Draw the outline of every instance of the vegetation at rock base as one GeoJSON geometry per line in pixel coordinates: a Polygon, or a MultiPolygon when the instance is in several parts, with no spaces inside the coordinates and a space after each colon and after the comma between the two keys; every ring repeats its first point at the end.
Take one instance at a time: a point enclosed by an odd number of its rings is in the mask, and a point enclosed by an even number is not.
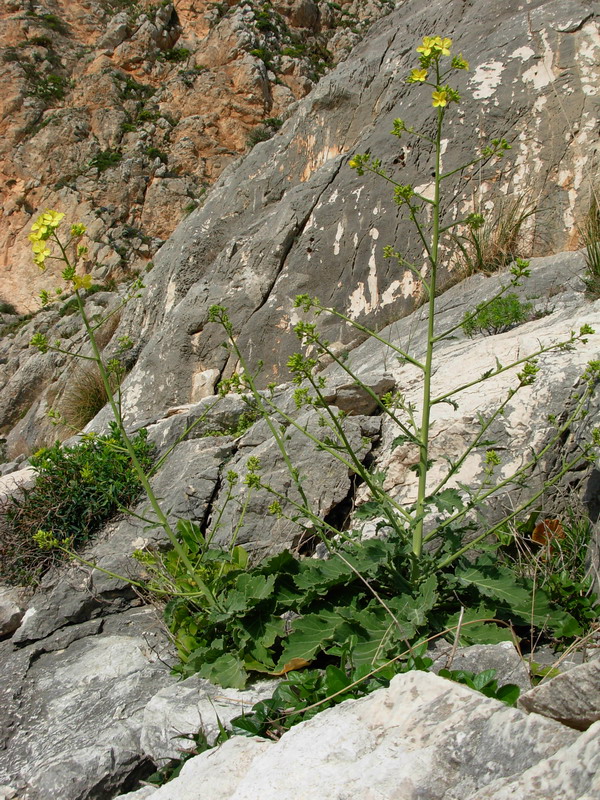
{"type": "MultiPolygon", "coordinates": [[[[23,490],[21,494],[4,502],[0,510],[0,578],[12,584],[35,585],[43,574],[60,556],[60,550],[47,547],[49,541],[66,548],[77,548],[87,543],[92,535],[122,507],[129,504],[140,495],[141,486],[114,422],[109,435],[86,434],[78,445],[66,446],[57,443],[40,451],[29,459],[36,472],[35,484],[32,488],[23,490]],[[41,530],[47,538],[38,536],[41,530]]],[[[142,430],[131,440],[137,456],[147,471],[153,463],[153,446],[148,442],[146,432],[142,430]]]]}
{"type": "Polygon", "coordinates": [[[489,335],[495,335],[508,330],[528,320],[532,307],[531,303],[524,303],[519,300],[518,295],[509,293],[490,302],[480,304],[476,307],[474,312],[467,312],[461,327],[465,334],[472,337],[477,333],[485,333],[489,335]]]}
{"type": "Polygon", "coordinates": [[[581,244],[585,247],[586,274],[584,278],[588,294],[593,298],[600,298],[600,207],[595,196],[592,202],[586,219],[580,230],[580,234],[581,244]]]}

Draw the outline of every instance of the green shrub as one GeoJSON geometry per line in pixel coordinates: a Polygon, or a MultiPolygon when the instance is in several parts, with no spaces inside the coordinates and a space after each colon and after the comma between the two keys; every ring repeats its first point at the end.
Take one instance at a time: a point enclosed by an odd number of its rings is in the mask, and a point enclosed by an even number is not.
{"type": "MultiPolygon", "coordinates": [[[[140,485],[114,422],[108,435],[86,434],[78,445],[66,447],[58,443],[35,454],[30,460],[37,473],[35,485],[19,497],[8,499],[0,513],[0,578],[14,584],[35,584],[57,558],[57,551],[43,551],[33,539],[40,529],[47,532],[62,545],[76,548],[86,543],[95,531],[121,507],[130,504],[140,494],[140,485]]],[[[141,430],[132,441],[139,460],[148,469],[152,462],[153,447],[147,440],[147,431],[141,430]]]]}
{"type": "Polygon", "coordinates": [[[162,151],[158,148],[154,146],[149,146],[151,147],[146,148],[144,152],[147,157],[153,160],[158,158],[163,164],[166,164],[168,160],[167,154],[162,151]]]}
{"type": "Polygon", "coordinates": [[[122,153],[115,150],[107,149],[109,150],[101,151],[91,158],[87,165],[92,168],[96,168],[100,173],[119,163],[122,159],[122,153]]]}
{"type": "Polygon", "coordinates": [[[495,298],[490,302],[485,302],[477,305],[475,311],[466,313],[461,326],[466,335],[473,336],[478,333],[484,333],[488,335],[494,335],[506,331],[515,326],[523,323],[530,318],[532,307],[531,303],[522,303],[515,293],[509,293],[504,296],[495,298]]]}
{"type": "Polygon", "coordinates": [[[173,48],[161,52],[158,56],[159,60],[174,63],[180,63],[186,61],[190,56],[190,50],[186,48],[173,48]]]}
{"type": "Polygon", "coordinates": [[[29,93],[33,96],[46,101],[58,99],[59,100],[64,98],[67,83],[64,77],[52,73],[44,77],[36,78],[29,93]]]}
{"type": "Polygon", "coordinates": [[[0,301],[0,313],[16,315],[18,313],[15,307],[10,303],[4,301],[0,301]]]}

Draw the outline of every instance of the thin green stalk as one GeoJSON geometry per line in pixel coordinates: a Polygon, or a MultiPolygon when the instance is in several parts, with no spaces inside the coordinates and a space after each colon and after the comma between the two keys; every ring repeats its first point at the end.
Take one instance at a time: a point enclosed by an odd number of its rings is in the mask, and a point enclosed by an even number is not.
{"type": "MultiPolygon", "coordinates": [[[[111,386],[110,377],[103,361],[96,339],[94,331],[87,316],[82,298],[78,288],[75,292],[79,312],[91,345],[94,358],[97,364],[113,416],[138,478],[147,496],[158,522],[167,535],[174,549],[188,570],[189,574],[201,591],[208,604],[212,607],[217,605],[216,599],[210,589],[196,572],[168,521],[159,504],[124,426],[121,413],[120,404],[116,400],[111,386]]],[[[63,260],[69,270],[73,268],[65,248],[54,231],[53,236],[61,251],[63,260]]]]}
{"type": "Polygon", "coordinates": [[[435,340],[435,291],[437,275],[440,220],[440,183],[441,161],[441,136],[444,113],[443,108],[438,108],[434,184],[434,195],[431,250],[430,259],[431,271],[428,310],[428,327],[424,377],[421,423],[419,433],[420,439],[419,478],[415,511],[416,524],[413,531],[413,541],[412,550],[416,560],[420,559],[422,551],[425,504],[427,493],[427,485],[429,450],[429,435],[431,406],[431,382],[433,370],[433,352],[435,340]]]}

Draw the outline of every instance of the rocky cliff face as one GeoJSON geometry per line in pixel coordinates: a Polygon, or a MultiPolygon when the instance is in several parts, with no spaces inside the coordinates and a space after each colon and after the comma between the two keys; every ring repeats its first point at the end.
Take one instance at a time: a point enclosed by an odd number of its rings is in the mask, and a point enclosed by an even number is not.
{"type": "Polygon", "coordinates": [[[0,235],[0,299],[22,309],[33,309],[35,289],[52,286],[52,278],[43,280],[30,264],[26,236],[33,215],[48,207],[59,207],[88,226],[91,236],[90,265],[96,280],[118,279],[145,266],[182,218],[203,202],[203,195],[229,162],[275,131],[295,101],[305,96],[324,73],[345,56],[373,20],[392,9],[392,0],[343,0],[338,4],[305,0],[281,0],[260,2],[192,0],[151,4],[148,0],[108,0],[104,2],[8,0],[0,12],[0,77],[5,88],[0,104],[0,196],[2,228],[0,235]]]}
{"type": "MultiPolygon", "coordinates": [[[[445,144],[444,168],[450,169],[470,158],[474,149],[491,138],[505,136],[513,145],[507,160],[474,173],[448,215],[474,209],[491,211],[520,197],[536,209],[526,225],[526,254],[537,255],[578,246],[577,223],[586,215],[597,162],[598,21],[590,5],[535,1],[518,10],[510,1],[494,7],[494,26],[489,26],[489,10],[480,3],[423,5],[407,2],[372,28],[368,40],[355,49],[351,59],[323,78],[270,140],[259,144],[238,164],[229,166],[207,195],[204,205],[186,218],[156,255],[143,300],[126,311],[117,335],[129,335],[136,342],[135,365],[125,384],[126,407],[137,422],[157,416],[171,405],[196,401],[212,393],[219,378],[235,370],[221,347],[221,332],[208,322],[208,309],[213,302],[228,306],[242,347],[265,362],[265,381],[287,379],[281,366],[295,346],[293,297],[307,291],[359,320],[379,327],[413,308],[418,291],[412,277],[381,257],[384,244],[406,245],[409,257],[422,258],[416,239],[391,202],[385,182],[360,178],[346,166],[353,152],[371,150],[404,181],[427,189],[426,147],[388,136],[394,118],[401,117],[417,127],[430,124],[418,89],[402,80],[412,63],[409,46],[430,28],[432,15],[472,65],[463,78],[464,104],[445,144]]],[[[8,457],[37,447],[53,434],[42,418],[49,405],[60,399],[66,379],[63,361],[42,359],[25,349],[34,322],[3,342],[5,389],[0,391],[0,424],[8,436],[8,457]]],[[[99,176],[125,176],[113,185],[128,193],[144,182],[143,153],[138,160],[128,158],[99,176]]],[[[145,198],[194,179],[200,167],[193,157],[178,177],[152,177],[145,198]]],[[[167,87],[184,86],[179,67],[156,58],[149,76],[171,70],[167,87]]],[[[225,30],[246,11],[236,6],[205,36],[205,43],[225,30]]],[[[331,324],[327,334],[342,349],[352,345],[347,327],[331,324]]],[[[152,212],[153,226],[168,226],[177,203],[166,193],[167,213],[152,212]]],[[[71,190],[65,187],[49,199],[71,216],[71,190]]],[[[56,309],[48,311],[34,323],[50,331],[59,322],[56,309]]],[[[191,146],[192,136],[170,135],[178,154],[191,146]]],[[[77,177],[77,182],[95,192],[97,171],[77,177]]],[[[108,81],[116,94],[125,84],[98,70],[95,80],[108,81]]],[[[123,133],[123,142],[134,138],[141,153],[144,149],[143,131],[123,133]]],[[[189,105],[174,132],[197,118],[189,105]]],[[[258,58],[238,47],[242,63],[258,58]]],[[[275,83],[270,96],[293,91],[275,83]]],[[[127,39],[113,49],[119,54],[133,45],[127,39]]],[[[154,137],[161,131],[159,118],[151,123],[154,137]]],[[[244,125],[229,125],[233,138],[244,125]]],[[[191,101],[199,96],[196,88],[185,95],[191,101]]],[[[104,245],[96,244],[91,252],[97,256],[104,245]]],[[[167,88],[159,90],[158,98],[167,98],[167,88]]],[[[50,124],[36,135],[49,135],[50,124]]]]}

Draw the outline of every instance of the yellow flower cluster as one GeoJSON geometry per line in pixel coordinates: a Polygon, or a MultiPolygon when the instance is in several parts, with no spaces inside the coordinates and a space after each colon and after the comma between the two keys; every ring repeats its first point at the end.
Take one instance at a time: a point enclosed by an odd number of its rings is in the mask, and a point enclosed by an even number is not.
{"type": "Polygon", "coordinates": [[[60,224],[65,215],[61,213],[51,210],[47,210],[41,214],[32,226],[31,232],[28,238],[32,243],[33,257],[34,263],[43,270],[45,266],[45,259],[51,255],[51,251],[45,244],[47,240],[53,232],[60,224]]]}
{"type": "Polygon", "coordinates": [[[439,36],[431,37],[427,36],[424,37],[422,46],[416,47],[417,51],[425,57],[433,56],[434,57],[442,55],[445,56],[449,56],[452,43],[451,38],[443,38],[439,36]]]}

